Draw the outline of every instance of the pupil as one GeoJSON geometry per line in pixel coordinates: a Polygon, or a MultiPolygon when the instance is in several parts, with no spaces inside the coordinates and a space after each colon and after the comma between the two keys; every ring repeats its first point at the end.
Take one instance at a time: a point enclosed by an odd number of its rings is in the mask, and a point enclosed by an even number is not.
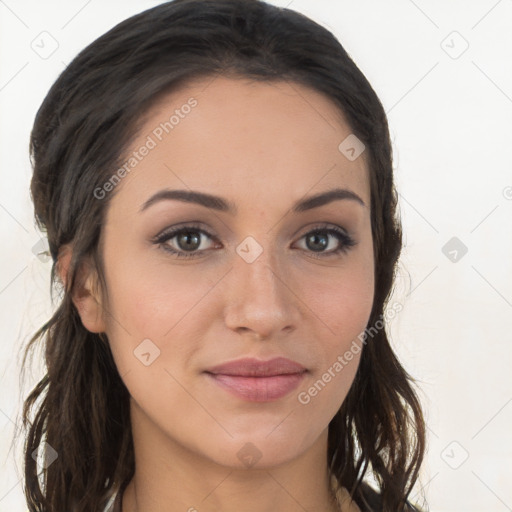
{"type": "MultiPolygon", "coordinates": [[[[191,235],[191,232],[184,232],[186,233],[182,233],[179,237],[179,245],[185,250],[190,250],[197,249],[200,244],[199,241],[200,236],[196,235],[191,235]],[[195,243],[197,246],[190,247],[190,239],[194,239],[195,243]]],[[[191,244],[194,245],[194,242],[191,244]]]]}
{"type": "Polygon", "coordinates": [[[313,234],[308,238],[308,248],[315,250],[315,245],[318,243],[320,245],[316,247],[316,248],[323,249],[328,246],[327,235],[313,234]],[[311,244],[310,245],[309,241],[313,238],[314,242],[315,243],[311,244]],[[319,238],[323,242],[318,242],[319,238]]]}

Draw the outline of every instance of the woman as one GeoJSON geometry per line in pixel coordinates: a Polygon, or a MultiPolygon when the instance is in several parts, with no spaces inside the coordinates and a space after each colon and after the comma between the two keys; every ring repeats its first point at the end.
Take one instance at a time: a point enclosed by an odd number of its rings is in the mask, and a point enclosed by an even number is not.
{"type": "Polygon", "coordinates": [[[24,356],[39,338],[45,341],[48,372],[28,397],[24,406],[26,496],[30,511],[255,511],[413,510],[407,499],[417,479],[425,448],[424,419],[411,379],[392,352],[384,326],[390,310],[386,308],[401,247],[401,230],[396,208],[390,140],[385,112],[373,89],[333,35],[303,15],[256,0],[177,0],[157,6],[122,22],[82,51],[58,78],[38,112],[31,136],[31,154],[34,170],[31,187],[38,224],[47,234],[53,262],[52,281],[62,283],[62,299],[53,317],[33,337],[24,356]],[[39,480],[35,453],[44,455],[42,486],[39,480]]]}

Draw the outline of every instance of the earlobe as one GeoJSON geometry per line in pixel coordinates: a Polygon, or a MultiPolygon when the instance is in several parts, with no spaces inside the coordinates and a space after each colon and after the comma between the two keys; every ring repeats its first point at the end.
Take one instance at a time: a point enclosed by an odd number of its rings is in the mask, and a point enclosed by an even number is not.
{"type": "MultiPolygon", "coordinates": [[[[106,328],[104,320],[102,301],[96,270],[88,261],[83,261],[77,273],[74,289],[71,296],[72,301],[78,312],[84,327],[91,332],[98,333],[105,332],[106,328]]],[[[68,292],[69,267],[72,255],[72,249],[68,244],[60,249],[56,269],[59,277],[68,292]]]]}

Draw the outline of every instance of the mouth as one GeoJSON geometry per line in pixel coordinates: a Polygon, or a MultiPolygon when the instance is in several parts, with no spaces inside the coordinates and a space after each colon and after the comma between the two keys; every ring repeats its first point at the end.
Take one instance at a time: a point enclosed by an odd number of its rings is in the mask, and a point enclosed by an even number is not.
{"type": "Polygon", "coordinates": [[[212,381],[228,392],[246,401],[259,402],[275,401],[287,395],[300,384],[308,370],[297,362],[281,357],[265,361],[250,358],[242,359],[222,364],[209,369],[205,373],[212,381]]]}

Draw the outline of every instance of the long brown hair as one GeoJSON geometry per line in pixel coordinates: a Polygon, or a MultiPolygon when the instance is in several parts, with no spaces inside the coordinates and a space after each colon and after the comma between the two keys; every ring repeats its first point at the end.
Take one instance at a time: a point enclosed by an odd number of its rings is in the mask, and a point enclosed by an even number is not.
{"type": "Polygon", "coordinates": [[[157,99],[193,79],[221,74],[263,81],[282,80],[304,85],[324,94],[340,109],[355,135],[365,144],[371,188],[371,216],[375,269],[375,292],[369,327],[380,321],[382,326],[365,341],[357,374],[344,403],[329,425],[327,464],[341,485],[345,486],[363,510],[407,511],[407,499],[416,481],[425,450],[425,427],[420,404],[412,385],[413,381],[401,365],[390,346],[385,327],[385,313],[402,245],[401,225],[397,213],[397,195],[393,182],[392,153],[386,114],[374,90],[332,33],[298,12],[273,6],[258,0],[177,0],[162,4],[123,21],[80,52],[54,83],[37,113],[29,144],[33,171],[31,189],[38,226],[46,232],[53,263],[50,281],[58,288],[56,264],[60,247],[72,242],[73,250],[67,282],[54,315],[36,332],[27,345],[23,362],[38,340],[44,344],[47,372],[24,401],[23,424],[26,431],[24,472],[26,498],[30,512],[102,511],[111,495],[125,485],[134,475],[134,454],[129,412],[129,394],[116,368],[108,342],[85,328],[70,297],[78,282],[77,271],[85,260],[93,262],[103,286],[102,262],[98,242],[111,193],[99,201],[93,192],[111,177],[141,125],[144,114],[157,99]],[[33,452],[45,441],[59,456],[43,470],[41,482],[33,452]],[[362,480],[371,475],[379,487],[379,505],[373,505],[371,488],[362,480]]]}

